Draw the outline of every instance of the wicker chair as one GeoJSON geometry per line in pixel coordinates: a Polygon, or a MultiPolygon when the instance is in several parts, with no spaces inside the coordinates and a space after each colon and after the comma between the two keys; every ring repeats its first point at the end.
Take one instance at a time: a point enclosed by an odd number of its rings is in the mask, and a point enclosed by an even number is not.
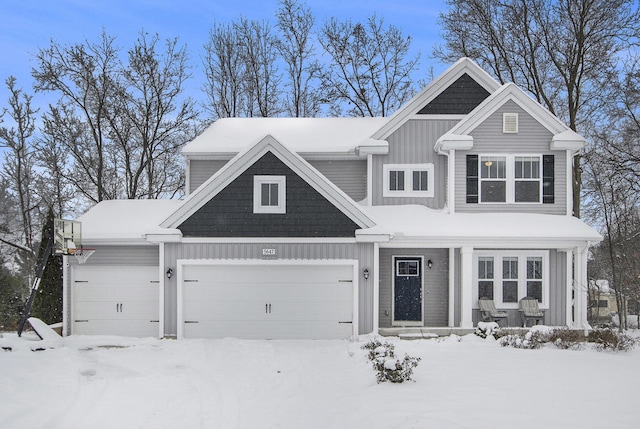
{"type": "Polygon", "coordinates": [[[535,325],[544,320],[544,312],[538,308],[538,299],[530,297],[524,297],[519,302],[519,307],[523,325],[523,327],[527,327],[529,321],[533,321],[535,325]]]}
{"type": "Polygon", "coordinates": [[[479,300],[479,306],[482,318],[485,322],[489,321],[499,323],[500,320],[504,320],[508,322],[508,315],[506,312],[497,310],[494,304],[493,300],[487,297],[481,297],[479,300]]]}

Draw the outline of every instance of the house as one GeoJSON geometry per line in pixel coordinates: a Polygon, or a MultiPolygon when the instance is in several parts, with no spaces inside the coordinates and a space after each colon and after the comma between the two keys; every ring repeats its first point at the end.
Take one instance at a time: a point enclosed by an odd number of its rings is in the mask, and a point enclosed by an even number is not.
{"type": "Polygon", "coordinates": [[[389,118],[231,118],[218,120],[182,150],[186,161],[187,184],[185,200],[103,201],[81,216],[83,245],[97,250],[83,265],[65,256],[65,334],[104,334],[188,338],[342,338],[374,332],[385,334],[430,330],[461,331],[474,327],[479,320],[478,297],[491,296],[497,308],[508,312],[511,327],[519,324],[518,301],[525,296],[537,297],[547,325],[583,328],[587,325],[587,250],[601,235],[572,215],[571,181],[573,156],[586,144],[582,138],[513,84],[501,85],[472,61],[463,57],[389,118]]]}

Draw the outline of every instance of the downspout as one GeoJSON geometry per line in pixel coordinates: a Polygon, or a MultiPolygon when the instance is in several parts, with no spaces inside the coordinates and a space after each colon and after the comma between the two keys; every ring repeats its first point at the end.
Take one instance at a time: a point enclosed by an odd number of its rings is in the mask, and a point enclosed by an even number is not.
{"type": "Polygon", "coordinates": [[[373,155],[368,153],[367,158],[367,191],[366,206],[372,206],[373,178],[373,155]]]}
{"type": "Polygon", "coordinates": [[[447,157],[447,177],[446,190],[447,200],[445,203],[446,212],[452,214],[450,213],[455,213],[455,209],[453,197],[452,192],[453,188],[452,184],[453,178],[453,161],[455,158],[455,150],[445,151],[440,146],[437,150],[437,154],[442,155],[447,157]]]}

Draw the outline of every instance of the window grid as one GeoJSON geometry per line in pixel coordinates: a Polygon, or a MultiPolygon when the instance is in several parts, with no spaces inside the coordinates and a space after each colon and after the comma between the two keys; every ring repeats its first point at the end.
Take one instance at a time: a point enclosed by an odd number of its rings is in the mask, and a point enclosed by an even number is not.
{"type": "Polygon", "coordinates": [[[482,155],[478,157],[480,175],[479,180],[480,195],[479,202],[484,203],[542,203],[542,155],[482,155]]]}

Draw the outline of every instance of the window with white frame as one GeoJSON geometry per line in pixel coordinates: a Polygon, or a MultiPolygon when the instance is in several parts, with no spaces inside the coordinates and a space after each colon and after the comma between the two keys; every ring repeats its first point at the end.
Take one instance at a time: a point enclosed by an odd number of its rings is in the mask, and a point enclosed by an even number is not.
{"type": "Polygon", "coordinates": [[[384,182],[383,197],[434,197],[434,186],[433,179],[434,165],[430,163],[426,164],[387,164],[383,166],[384,182]]]}
{"type": "Polygon", "coordinates": [[[254,178],[254,184],[253,213],[263,213],[282,214],[286,213],[286,176],[276,176],[256,175],[254,178]]]}
{"type": "Polygon", "coordinates": [[[509,154],[507,155],[479,155],[479,202],[484,203],[542,203],[542,155],[515,155],[509,154]]]}
{"type": "Polygon", "coordinates": [[[538,300],[541,308],[548,308],[549,300],[549,294],[548,251],[508,251],[478,251],[474,253],[474,282],[475,286],[474,296],[476,300],[482,297],[488,297],[493,299],[496,306],[506,308],[518,308],[518,301],[525,297],[532,297],[538,300]]]}

